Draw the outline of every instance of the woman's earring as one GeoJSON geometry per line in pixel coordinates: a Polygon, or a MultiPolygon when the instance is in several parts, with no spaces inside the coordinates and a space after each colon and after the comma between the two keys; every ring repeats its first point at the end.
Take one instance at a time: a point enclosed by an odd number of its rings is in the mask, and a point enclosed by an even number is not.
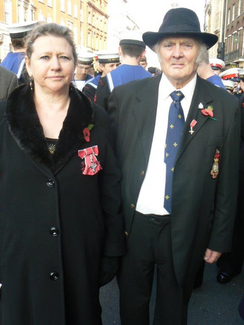
{"type": "Polygon", "coordinates": [[[33,92],[33,80],[34,79],[30,78],[30,83],[29,81],[30,88],[33,92]]]}

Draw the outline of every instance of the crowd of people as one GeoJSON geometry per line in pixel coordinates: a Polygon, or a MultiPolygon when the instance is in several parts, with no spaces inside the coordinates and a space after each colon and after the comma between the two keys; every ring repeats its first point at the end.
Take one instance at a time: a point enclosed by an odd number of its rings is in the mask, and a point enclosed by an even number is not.
{"type": "MultiPolygon", "coordinates": [[[[157,277],[154,325],[186,325],[189,300],[194,289],[202,285],[205,263],[217,263],[219,271],[215,278],[223,285],[242,272],[244,257],[244,212],[243,199],[244,183],[244,68],[225,69],[225,63],[219,59],[209,59],[208,51],[219,40],[215,34],[201,32],[198,16],[191,9],[177,8],[167,11],[158,32],[125,31],[121,33],[117,50],[101,50],[94,53],[84,52],[77,53],[71,29],[54,23],[18,24],[9,28],[14,52],[9,53],[0,66],[0,207],[0,321],[1,325],[18,324],[101,325],[101,307],[99,301],[99,290],[116,276],[120,294],[120,317],[122,325],[149,325],[149,304],[155,273],[157,277]],[[161,69],[147,66],[146,45],[157,54],[161,69]]],[[[244,297],[239,306],[240,317],[244,318],[244,297]]]]}

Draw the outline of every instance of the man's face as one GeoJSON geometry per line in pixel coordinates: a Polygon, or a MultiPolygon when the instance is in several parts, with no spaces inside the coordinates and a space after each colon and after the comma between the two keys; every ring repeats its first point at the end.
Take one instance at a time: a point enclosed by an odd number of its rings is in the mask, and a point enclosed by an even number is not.
{"type": "Polygon", "coordinates": [[[77,80],[84,80],[86,79],[90,69],[91,68],[90,65],[86,65],[79,63],[78,62],[77,66],[75,78],[77,80]]]}
{"type": "Polygon", "coordinates": [[[199,46],[196,40],[191,38],[183,37],[173,37],[171,38],[166,38],[161,41],[159,47],[159,53],[161,60],[161,68],[163,72],[167,77],[172,84],[176,89],[180,89],[190,82],[194,76],[199,65],[196,62],[199,50],[199,46]]]}
{"type": "Polygon", "coordinates": [[[100,69],[102,72],[102,77],[106,76],[108,73],[117,68],[120,64],[121,63],[116,62],[118,63],[110,63],[100,64],[99,67],[100,65],[100,69]]]}
{"type": "Polygon", "coordinates": [[[242,90],[243,92],[244,90],[244,79],[240,79],[240,87],[242,90]]]}

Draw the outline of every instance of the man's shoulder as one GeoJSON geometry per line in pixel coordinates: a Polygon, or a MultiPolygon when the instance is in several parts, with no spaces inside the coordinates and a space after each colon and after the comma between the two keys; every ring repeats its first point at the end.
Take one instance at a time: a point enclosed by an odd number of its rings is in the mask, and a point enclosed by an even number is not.
{"type": "Polygon", "coordinates": [[[114,89],[114,91],[119,92],[125,92],[123,91],[130,92],[135,92],[135,90],[139,90],[143,88],[147,87],[154,84],[155,85],[159,84],[161,77],[161,75],[155,77],[154,78],[150,77],[147,78],[134,80],[127,83],[119,86],[114,89]]]}
{"type": "Polygon", "coordinates": [[[237,98],[224,89],[220,87],[218,87],[212,83],[208,81],[201,78],[198,78],[198,80],[197,87],[202,88],[203,88],[209,92],[215,101],[216,98],[217,100],[223,102],[221,103],[230,102],[236,103],[238,102],[237,98]]]}

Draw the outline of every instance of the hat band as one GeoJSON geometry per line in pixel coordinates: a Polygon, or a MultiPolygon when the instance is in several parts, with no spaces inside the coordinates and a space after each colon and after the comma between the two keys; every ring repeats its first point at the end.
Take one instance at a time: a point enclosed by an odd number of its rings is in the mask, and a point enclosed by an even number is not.
{"type": "Polygon", "coordinates": [[[222,79],[227,80],[225,79],[239,78],[239,76],[235,73],[233,74],[231,74],[226,76],[222,76],[222,79]]]}
{"type": "Polygon", "coordinates": [[[99,63],[108,63],[112,62],[112,63],[116,62],[120,62],[120,59],[118,58],[107,58],[105,59],[98,59],[99,61],[99,63]]]}
{"type": "Polygon", "coordinates": [[[140,46],[144,48],[146,47],[145,43],[141,41],[138,40],[124,39],[120,41],[119,45],[127,44],[128,45],[135,45],[140,46]]]}
{"type": "Polygon", "coordinates": [[[16,39],[25,37],[27,34],[27,32],[22,32],[20,33],[10,33],[10,38],[16,39]]]}

